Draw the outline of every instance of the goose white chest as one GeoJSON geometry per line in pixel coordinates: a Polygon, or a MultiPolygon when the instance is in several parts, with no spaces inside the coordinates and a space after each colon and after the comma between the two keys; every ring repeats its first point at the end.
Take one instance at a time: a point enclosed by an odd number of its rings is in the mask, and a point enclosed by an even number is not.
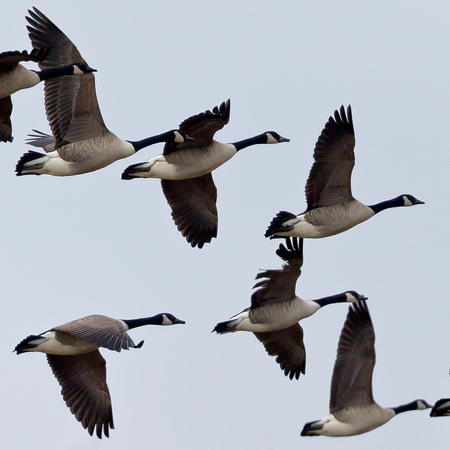
{"type": "Polygon", "coordinates": [[[40,79],[37,73],[26,69],[26,68],[19,64],[16,68],[11,71],[4,73],[0,75],[0,98],[6,97],[18,91],[19,90],[29,88],[34,86],[40,82],[40,79]]]}

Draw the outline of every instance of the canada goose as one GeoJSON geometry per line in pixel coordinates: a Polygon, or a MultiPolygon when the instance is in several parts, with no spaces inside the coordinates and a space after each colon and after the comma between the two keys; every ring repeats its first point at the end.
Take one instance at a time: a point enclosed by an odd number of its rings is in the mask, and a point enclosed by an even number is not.
{"type": "MultiPolygon", "coordinates": [[[[54,150],[46,154],[30,151],[24,154],[16,165],[17,176],[33,174],[35,175],[46,174],[57,176],[67,176],[91,172],[104,167],[122,158],[128,157],[144,147],[160,142],[172,142],[176,147],[176,143],[184,142],[186,136],[181,132],[174,130],[138,141],[124,141],[109,131],[104,123],[96,97],[94,74],[90,73],[82,77],[64,77],[45,81],[45,108],[55,142],[54,150]]],[[[63,64],[86,63],[76,47],[58,27],[35,7],[34,12],[30,10],[27,19],[31,26],[27,27],[34,48],[50,48],[47,58],[39,64],[41,68],[50,68],[63,64]]]]}
{"type": "Polygon", "coordinates": [[[229,99],[218,107],[188,118],[180,124],[179,129],[195,140],[191,142],[186,142],[178,146],[168,143],[164,147],[163,154],[155,157],[146,162],[132,165],[125,169],[121,178],[127,180],[134,178],[160,178],[164,195],[172,210],[172,217],[178,229],[192,246],[202,248],[205,243],[211,242],[212,238],[217,237],[218,221],[218,215],[216,206],[217,190],[213,180],[211,172],[234,156],[239,150],[255,144],[271,144],[290,141],[275,132],[268,131],[257,136],[230,144],[217,142],[213,138],[215,133],[222,128],[229,122],[230,112],[230,101],[229,99]]]}
{"type": "Polygon", "coordinates": [[[349,306],[349,311],[341,333],[331,384],[330,415],[321,420],[306,423],[300,436],[312,436],[323,435],[335,437],[356,435],[370,431],[386,423],[396,415],[405,411],[426,409],[432,407],[424,400],[417,400],[397,407],[383,408],[374,401],[372,390],[372,376],[375,363],[375,335],[373,326],[366,302],[362,300],[349,306]]]}
{"type": "Polygon", "coordinates": [[[432,408],[430,415],[432,417],[446,416],[450,416],[450,398],[445,398],[438,400],[432,408]]]}
{"type": "Polygon", "coordinates": [[[95,72],[95,70],[80,62],[59,67],[50,68],[39,71],[29,70],[19,63],[29,61],[42,62],[48,54],[49,48],[42,48],[38,50],[34,49],[29,53],[26,51],[9,51],[0,53],[0,141],[5,142],[13,142],[11,120],[12,106],[11,95],[17,91],[35,86],[42,81],[65,75],[80,75],[91,72],[95,72]]]}
{"type": "Polygon", "coordinates": [[[425,203],[408,194],[403,194],[393,199],[369,206],[364,205],[352,196],[351,185],[351,175],[355,162],[354,150],[355,140],[352,117],[351,106],[347,107],[347,116],[342,105],[339,113],[335,111],[334,118],[330,117],[317,141],[314,152],[314,163],[310,171],[305,190],[307,202],[307,209],[297,216],[286,211],[280,211],[270,224],[266,231],[265,236],[270,238],[292,236],[307,238],[322,238],[343,232],[368,219],[379,212],[391,207],[410,206],[425,203]]]}
{"type": "Polygon", "coordinates": [[[220,334],[238,331],[251,331],[263,344],[269,356],[277,356],[276,361],[287,376],[298,379],[301,373],[305,374],[306,354],[303,338],[303,330],[298,322],[303,319],[312,315],[322,307],[333,303],[352,302],[367,298],[354,291],[349,291],[315,300],[303,300],[295,295],[295,285],[300,274],[303,261],[303,239],[286,239],[287,249],[282,243],[276,252],[278,256],[288,263],[280,270],[268,270],[257,274],[256,279],[264,278],[254,286],[260,288],[252,294],[250,307],[226,321],[217,324],[213,330],[220,334]]]}
{"type": "Polygon", "coordinates": [[[105,436],[109,438],[109,428],[114,429],[110,394],[106,381],[106,362],[99,352],[99,347],[103,347],[119,352],[123,349],[136,348],[142,347],[144,340],[136,345],[127,333],[130,329],[146,325],[165,325],[184,324],[185,322],[168,313],[162,313],[151,317],[127,320],[120,320],[100,315],[90,315],[53,328],[39,335],[30,335],[19,343],[14,350],[19,354],[27,352],[42,352],[47,354],[47,360],[62,389],[61,393],[67,405],[76,418],[92,437],[95,427],[98,438],[102,439],[102,429],[105,436]]]}

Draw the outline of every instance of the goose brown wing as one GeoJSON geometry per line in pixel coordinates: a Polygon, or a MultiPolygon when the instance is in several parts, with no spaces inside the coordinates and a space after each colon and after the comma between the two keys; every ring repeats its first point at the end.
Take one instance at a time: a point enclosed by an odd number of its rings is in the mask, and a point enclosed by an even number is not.
{"type": "Polygon", "coordinates": [[[12,112],[12,105],[11,96],[0,98],[0,141],[5,142],[12,142],[13,138],[12,137],[12,125],[10,117],[12,112]]]}
{"type": "Polygon", "coordinates": [[[47,56],[49,49],[44,47],[39,49],[33,49],[29,54],[26,50],[22,51],[8,51],[0,53],[0,73],[8,72],[12,70],[21,62],[31,61],[36,62],[40,62],[47,56]]]}
{"type": "Polygon", "coordinates": [[[193,141],[189,141],[179,144],[173,142],[167,143],[165,145],[163,153],[166,157],[177,150],[189,147],[199,147],[199,150],[203,150],[200,148],[211,143],[216,132],[224,127],[229,122],[230,110],[230,98],[227,101],[222,103],[219,107],[214,107],[212,111],[209,110],[188,118],[180,124],[179,129],[195,140],[193,141]]]}
{"type": "Polygon", "coordinates": [[[258,333],[254,333],[260,342],[262,342],[267,352],[271,356],[276,356],[276,361],[287,376],[291,379],[295,378],[298,379],[301,373],[305,374],[306,358],[306,353],[303,338],[303,331],[301,326],[297,323],[285,329],[270,332],[258,333]]]}
{"type": "Polygon", "coordinates": [[[92,435],[95,429],[98,437],[102,439],[102,429],[105,436],[109,438],[109,428],[114,429],[111,400],[110,394],[106,381],[106,361],[97,349],[96,351],[77,355],[57,355],[47,354],[47,360],[62,389],[61,393],[67,405],[80,423],[92,435]]]}
{"type": "Polygon", "coordinates": [[[338,346],[338,350],[332,377],[330,403],[330,413],[334,414],[344,408],[355,406],[367,406],[374,402],[372,390],[372,376],[375,363],[375,333],[369,312],[365,301],[359,301],[350,306],[348,314],[342,330],[338,346]]]}
{"type": "Polygon", "coordinates": [[[264,278],[255,284],[254,288],[260,288],[251,295],[251,310],[267,303],[288,301],[296,297],[295,288],[297,280],[301,273],[301,267],[303,263],[303,239],[298,239],[295,238],[286,240],[287,248],[281,243],[276,253],[287,262],[281,270],[276,270],[270,269],[257,274],[256,279],[264,278]]]}
{"type": "Polygon", "coordinates": [[[216,206],[217,192],[211,173],[199,177],[183,180],[161,180],[162,189],[168,203],[172,211],[172,217],[178,229],[190,244],[193,247],[197,246],[201,249],[205,243],[211,242],[212,238],[217,237],[218,223],[218,214],[216,206]]]}
{"type": "Polygon", "coordinates": [[[328,206],[353,200],[351,189],[351,175],[355,162],[354,150],[355,140],[351,109],[348,105],[347,116],[342,105],[339,112],[335,111],[334,118],[330,117],[317,141],[314,152],[314,162],[309,174],[305,189],[307,204],[307,211],[317,207],[328,206]]]}
{"type": "MultiPolygon", "coordinates": [[[[65,76],[45,81],[45,105],[47,117],[56,142],[55,148],[59,148],[65,144],[99,136],[108,130],[102,118],[95,91],[95,79],[92,72],[81,76],[65,76]]],[[[31,17],[27,17],[29,34],[33,47],[39,49],[46,48],[50,49],[45,60],[39,63],[41,69],[55,68],[76,63],[87,64],[72,41],[52,22],[41,12],[35,7],[34,11],[28,10],[31,17]]],[[[60,155],[64,159],[70,161],[70,155],[60,155]]]]}
{"type": "Polygon", "coordinates": [[[53,328],[56,332],[63,332],[82,339],[95,345],[119,352],[123,349],[127,349],[136,347],[133,341],[124,328],[121,321],[100,315],[90,315],[53,328]]]}

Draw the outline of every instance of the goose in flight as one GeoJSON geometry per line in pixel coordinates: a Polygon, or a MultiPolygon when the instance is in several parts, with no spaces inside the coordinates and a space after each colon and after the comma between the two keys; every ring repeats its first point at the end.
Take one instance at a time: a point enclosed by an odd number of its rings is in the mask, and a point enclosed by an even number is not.
{"type": "Polygon", "coordinates": [[[408,194],[403,194],[395,198],[369,206],[364,205],[353,197],[351,187],[351,176],[355,161],[354,149],[355,141],[351,107],[347,106],[347,113],[342,105],[339,112],[335,110],[334,117],[330,117],[317,141],[314,152],[314,163],[310,171],[305,189],[307,204],[307,208],[303,213],[296,215],[286,211],[280,211],[272,221],[266,231],[265,236],[272,238],[294,236],[305,238],[321,238],[334,235],[343,232],[368,219],[383,210],[394,207],[411,206],[425,203],[408,194]]]}
{"type": "Polygon", "coordinates": [[[386,423],[396,415],[400,413],[412,410],[422,410],[432,407],[424,400],[419,399],[403,405],[389,408],[383,408],[374,401],[372,390],[372,376],[375,363],[375,336],[374,329],[366,302],[362,300],[349,306],[349,311],[341,333],[331,384],[330,415],[321,420],[306,423],[300,436],[314,436],[323,435],[335,437],[361,434],[372,430],[386,423]]]}
{"type": "Polygon", "coordinates": [[[306,353],[303,338],[303,330],[298,322],[310,316],[326,305],[336,303],[353,302],[367,298],[354,291],[349,291],[315,300],[304,300],[296,295],[295,288],[297,280],[300,275],[303,262],[303,239],[289,238],[285,240],[287,247],[281,244],[276,252],[286,263],[281,270],[267,270],[257,274],[256,279],[263,279],[254,286],[260,288],[252,294],[250,307],[226,321],[217,324],[213,330],[220,334],[239,331],[251,331],[263,345],[270,356],[276,356],[276,361],[287,376],[298,379],[301,373],[305,374],[306,362],[306,353]]]}
{"type": "MultiPolygon", "coordinates": [[[[178,130],[173,130],[138,141],[126,141],[119,138],[107,129],[102,117],[96,95],[94,73],[89,73],[81,77],[62,77],[45,81],[45,109],[54,140],[54,150],[44,154],[34,151],[30,151],[24,154],[16,165],[17,176],[32,174],[36,175],[47,174],[57,176],[68,176],[91,172],[102,168],[122,158],[128,157],[144,147],[160,142],[170,142],[175,146],[185,140],[186,136],[178,130]]],[[[39,63],[41,69],[49,69],[63,65],[80,63],[87,65],[77,48],[65,34],[38,9],[34,7],[34,11],[29,10],[30,17],[27,16],[29,36],[35,49],[49,48],[48,54],[44,61],[39,63]]],[[[39,146],[39,140],[28,142],[39,146]]]]}
{"type": "Polygon", "coordinates": [[[217,236],[218,224],[218,214],[216,205],[217,191],[211,172],[233,157],[237,152],[246,147],[258,144],[272,144],[290,141],[273,131],[268,131],[256,136],[240,141],[232,143],[222,143],[213,139],[216,132],[221,129],[229,122],[230,112],[230,100],[223,102],[220,106],[188,118],[180,124],[179,129],[194,140],[177,145],[166,143],[162,154],[155,157],[146,162],[131,165],[122,173],[122,179],[128,180],[135,178],[160,178],[163,192],[172,211],[172,217],[178,229],[190,244],[200,248],[217,236]]]}
{"type": "Polygon", "coordinates": [[[62,389],[61,393],[67,405],[76,418],[92,437],[94,430],[98,438],[102,439],[102,432],[109,438],[109,428],[114,429],[111,400],[106,380],[106,362],[98,349],[102,347],[119,352],[123,349],[142,348],[143,341],[136,345],[127,333],[130,329],[146,325],[165,325],[184,324],[185,322],[168,313],[162,313],[151,317],[127,320],[120,320],[101,315],[90,315],[53,328],[38,335],[30,335],[19,343],[14,350],[19,354],[29,352],[42,352],[47,354],[47,360],[62,389]]]}
{"type": "Polygon", "coordinates": [[[50,48],[41,48],[40,50],[34,49],[29,53],[26,51],[9,51],[0,53],[0,142],[13,142],[11,116],[13,107],[12,104],[11,95],[20,90],[29,88],[34,86],[42,81],[65,75],[81,75],[86,73],[95,72],[95,70],[80,62],[63,66],[45,69],[40,71],[27,69],[20,63],[29,61],[41,63],[46,57],[50,48]]]}

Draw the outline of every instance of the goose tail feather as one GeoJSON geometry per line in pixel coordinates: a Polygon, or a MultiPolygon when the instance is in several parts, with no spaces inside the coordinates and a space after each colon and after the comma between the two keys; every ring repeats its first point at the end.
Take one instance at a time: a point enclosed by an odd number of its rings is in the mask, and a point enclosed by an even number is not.
{"type": "Polygon", "coordinates": [[[293,229],[293,225],[287,224],[288,221],[296,218],[295,214],[285,211],[280,211],[272,220],[265,233],[265,237],[276,238],[275,234],[281,232],[288,232],[293,229]]]}

